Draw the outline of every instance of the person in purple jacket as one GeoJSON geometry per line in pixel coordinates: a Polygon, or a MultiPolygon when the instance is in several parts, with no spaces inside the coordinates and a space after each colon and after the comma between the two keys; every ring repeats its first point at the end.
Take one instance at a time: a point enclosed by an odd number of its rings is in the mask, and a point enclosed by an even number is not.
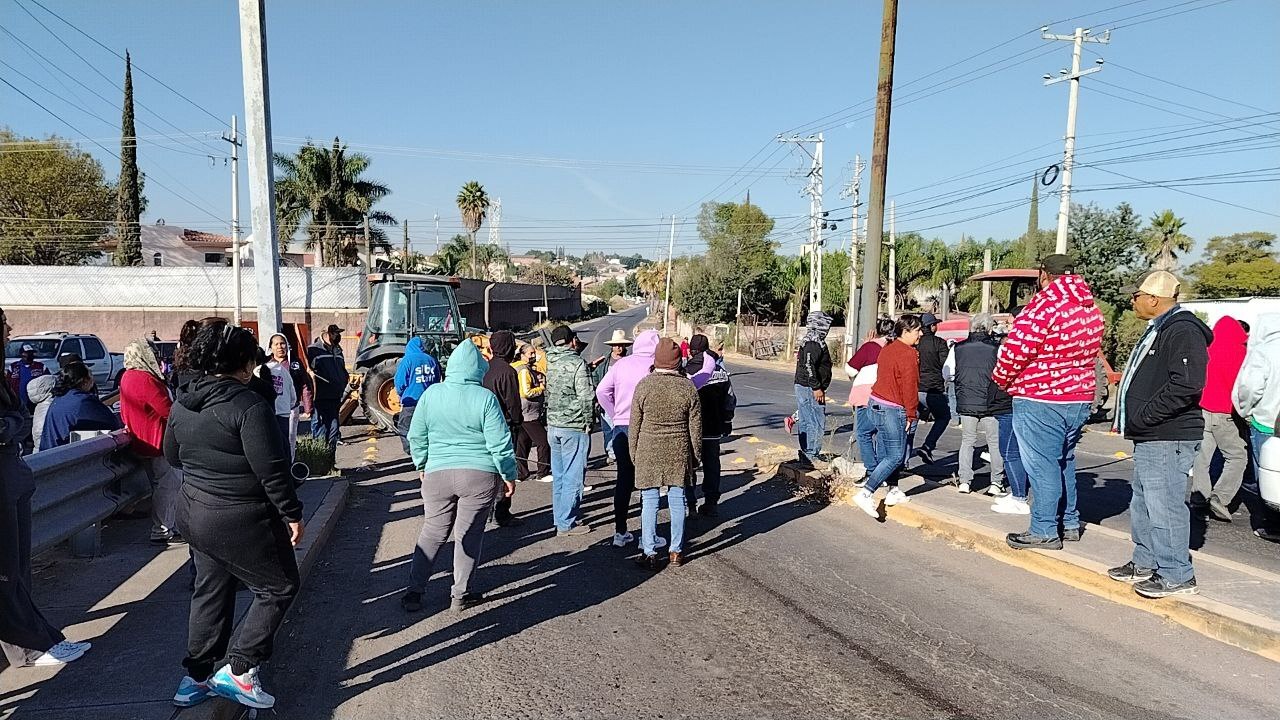
{"type": "Polygon", "coordinates": [[[636,387],[652,370],[660,333],[650,330],[637,334],[632,349],[632,354],[614,362],[597,388],[596,396],[604,416],[613,428],[612,444],[617,466],[614,502],[615,532],[612,545],[622,548],[635,540],[634,534],[628,532],[627,521],[635,479],[635,466],[630,456],[628,431],[632,401],[636,387]]]}

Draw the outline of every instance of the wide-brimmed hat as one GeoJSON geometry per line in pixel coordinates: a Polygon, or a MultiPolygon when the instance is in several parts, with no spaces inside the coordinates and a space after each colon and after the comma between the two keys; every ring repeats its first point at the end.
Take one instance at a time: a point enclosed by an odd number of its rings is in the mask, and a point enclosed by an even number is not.
{"type": "Polygon", "coordinates": [[[612,334],[611,338],[604,343],[611,346],[616,345],[624,345],[628,346],[633,344],[633,341],[627,338],[624,330],[620,329],[615,329],[612,334]]]}

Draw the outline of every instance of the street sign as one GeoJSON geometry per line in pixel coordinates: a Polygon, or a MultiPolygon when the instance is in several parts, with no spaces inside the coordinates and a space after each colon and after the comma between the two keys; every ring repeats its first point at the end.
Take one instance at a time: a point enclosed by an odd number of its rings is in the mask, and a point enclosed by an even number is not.
{"type": "Polygon", "coordinates": [[[548,313],[548,307],[544,306],[534,306],[533,311],[541,313],[548,313]]]}

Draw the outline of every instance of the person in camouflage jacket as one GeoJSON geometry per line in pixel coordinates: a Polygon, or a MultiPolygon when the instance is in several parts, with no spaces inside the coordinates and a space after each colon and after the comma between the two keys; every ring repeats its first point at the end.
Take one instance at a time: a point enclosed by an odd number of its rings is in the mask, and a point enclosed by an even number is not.
{"type": "Polygon", "coordinates": [[[553,517],[558,535],[579,535],[590,531],[589,527],[579,524],[579,508],[584,484],[586,463],[590,447],[590,430],[595,412],[595,392],[586,363],[572,347],[575,334],[568,326],[559,326],[552,333],[553,348],[548,352],[547,384],[545,393],[549,442],[551,446],[552,496],[553,517]]]}

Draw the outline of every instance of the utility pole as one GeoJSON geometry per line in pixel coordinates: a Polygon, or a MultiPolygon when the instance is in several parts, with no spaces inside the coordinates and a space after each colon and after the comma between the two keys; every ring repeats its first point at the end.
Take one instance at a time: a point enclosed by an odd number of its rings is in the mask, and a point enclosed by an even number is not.
{"type": "MultiPolygon", "coordinates": [[[[982,292],[981,307],[983,313],[989,313],[991,304],[992,286],[990,281],[984,281],[982,284],[982,292]]],[[[989,272],[992,268],[992,249],[989,247],[984,249],[983,262],[983,272],[989,272]]]]}
{"type": "Polygon", "coordinates": [[[234,298],[233,321],[235,326],[242,325],[242,264],[241,231],[239,219],[240,208],[239,193],[238,166],[239,157],[238,150],[241,144],[238,134],[238,119],[234,114],[231,119],[231,135],[223,134],[223,139],[231,144],[231,227],[234,298]]]}
{"type": "Polygon", "coordinates": [[[502,211],[501,202],[501,198],[496,198],[492,209],[492,213],[489,222],[489,244],[496,246],[501,245],[501,215],[502,211]]]}
{"type": "Polygon", "coordinates": [[[810,311],[821,310],[823,231],[825,223],[822,208],[823,182],[823,134],[819,134],[805,137],[795,136],[785,137],[777,136],[779,142],[796,144],[810,156],[811,166],[808,175],[809,182],[803,192],[809,195],[811,203],[810,222],[810,242],[804,246],[804,250],[810,254],[810,279],[809,307],[810,311]],[[811,153],[808,147],[809,143],[815,146],[811,153]]]}
{"type": "Polygon", "coordinates": [[[665,285],[664,314],[662,332],[665,333],[667,329],[670,312],[670,294],[675,233],[676,218],[674,213],[672,217],[665,285]]]}
{"type": "Polygon", "coordinates": [[[247,121],[246,127],[255,273],[257,285],[257,319],[259,340],[264,341],[279,331],[282,321],[274,182],[266,36],[265,0],[239,0],[243,86],[247,121]]]}
{"type": "Polygon", "coordinates": [[[861,336],[858,332],[858,294],[859,216],[861,181],[861,174],[866,167],[859,155],[855,155],[852,177],[848,186],[842,191],[841,196],[852,200],[852,227],[850,253],[849,293],[845,316],[845,335],[846,361],[856,351],[855,346],[861,336]]]}
{"type": "Polygon", "coordinates": [[[885,188],[888,156],[897,16],[897,0],[884,0],[872,161],[871,166],[871,182],[866,233],[866,250],[864,255],[859,330],[864,331],[874,326],[879,306],[880,268],[883,238],[885,188]]]}
{"type": "Polygon", "coordinates": [[[403,243],[401,267],[401,272],[409,272],[410,249],[409,228],[409,222],[406,218],[403,222],[403,243]]]}
{"type": "Polygon", "coordinates": [[[890,200],[889,221],[889,255],[887,308],[889,317],[893,318],[896,314],[896,229],[895,225],[896,215],[894,202],[890,200]]]}
{"type": "Polygon", "coordinates": [[[734,353],[739,352],[739,344],[741,328],[741,319],[742,315],[741,310],[743,289],[739,288],[737,292],[737,304],[735,316],[734,353]]]}
{"type": "Polygon", "coordinates": [[[440,249],[439,216],[437,212],[435,215],[434,213],[435,231],[435,251],[438,256],[440,249]]]}
{"type": "Polygon", "coordinates": [[[369,218],[366,213],[363,219],[363,235],[365,262],[366,274],[372,271],[373,267],[372,260],[372,253],[369,218]]]}
{"type": "Polygon", "coordinates": [[[1096,67],[1081,71],[1080,66],[1082,47],[1084,42],[1109,43],[1110,30],[1105,31],[1101,37],[1089,37],[1090,29],[1076,28],[1073,35],[1057,35],[1049,33],[1047,26],[1042,28],[1042,39],[1056,41],[1069,41],[1073,43],[1072,65],[1069,73],[1064,69],[1056,79],[1047,73],[1044,77],[1046,86],[1066,80],[1070,81],[1067,124],[1063,165],[1061,173],[1060,202],[1055,253],[1066,253],[1067,245],[1070,198],[1076,134],[1076,121],[1080,77],[1100,71],[1103,60],[1098,58],[1096,67]]]}

